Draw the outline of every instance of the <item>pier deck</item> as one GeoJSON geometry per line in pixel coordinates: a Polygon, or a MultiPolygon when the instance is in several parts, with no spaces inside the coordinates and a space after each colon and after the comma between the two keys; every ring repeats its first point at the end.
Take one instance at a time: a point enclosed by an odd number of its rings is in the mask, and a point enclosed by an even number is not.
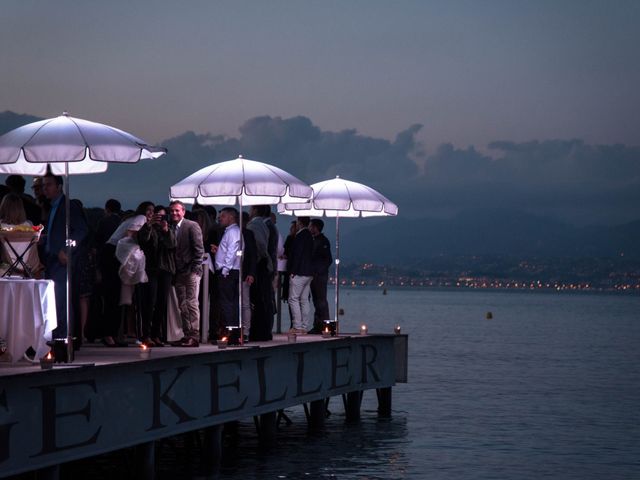
{"type": "MultiPolygon", "coordinates": [[[[353,396],[362,390],[375,389],[388,391],[397,382],[406,382],[407,335],[342,335],[338,337],[298,336],[296,343],[289,343],[286,335],[275,335],[271,342],[252,342],[243,347],[232,347],[222,350],[213,345],[202,345],[198,348],[163,347],[154,348],[149,359],[141,360],[138,347],[118,348],[82,347],[72,364],[58,364],[51,370],[41,370],[39,365],[0,364],[0,477],[50,466],[202,428],[218,426],[230,421],[270,414],[293,405],[312,404],[335,395],[353,396]]],[[[360,408],[352,400],[349,409],[360,408]]]]}

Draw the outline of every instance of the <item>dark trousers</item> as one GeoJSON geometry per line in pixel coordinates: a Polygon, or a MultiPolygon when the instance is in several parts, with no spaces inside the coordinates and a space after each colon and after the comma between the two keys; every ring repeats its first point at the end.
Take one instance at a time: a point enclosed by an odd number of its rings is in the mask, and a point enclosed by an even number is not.
{"type": "Polygon", "coordinates": [[[121,281],[118,272],[120,264],[115,255],[115,246],[110,244],[105,244],[102,250],[100,258],[100,267],[102,275],[102,294],[104,305],[104,322],[101,335],[106,336],[117,337],[119,332],[121,321],[121,310],[119,306],[120,300],[121,281]]]}
{"type": "MultiPolygon", "coordinates": [[[[67,327],[67,277],[66,266],[61,264],[55,260],[51,259],[46,264],[45,278],[50,279],[54,281],[54,288],[56,304],[57,326],[52,333],[52,338],[67,338],[67,327]]],[[[73,333],[73,309],[70,307],[69,312],[70,317],[69,322],[71,329],[73,333]]]]}
{"type": "Polygon", "coordinates": [[[219,302],[221,327],[239,327],[239,270],[231,270],[225,278],[220,272],[216,274],[217,297],[219,302]]]}
{"type": "Polygon", "coordinates": [[[148,273],[148,282],[140,284],[139,290],[141,297],[140,303],[142,322],[141,329],[142,338],[150,337],[159,338],[163,337],[164,326],[166,322],[167,310],[167,302],[172,280],[172,273],[160,269],[158,272],[148,273]]]}
{"type": "Polygon", "coordinates": [[[314,316],[313,329],[321,332],[324,326],[323,323],[326,320],[330,320],[329,308],[327,298],[327,294],[328,274],[323,274],[319,275],[314,275],[310,288],[315,311],[314,316]]]}
{"type": "Polygon", "coordinates": [[[268,341],[272,339],[272,334],[274,315],[275,311],[274,294],[272,284],[273,277],[269,272],[267,266],[266,261],[262,260],[257,264],[257,273],[255,281],[251,286],[250,297],[254,308],[252,316],[250,335],[250,341],[268,341]]]}

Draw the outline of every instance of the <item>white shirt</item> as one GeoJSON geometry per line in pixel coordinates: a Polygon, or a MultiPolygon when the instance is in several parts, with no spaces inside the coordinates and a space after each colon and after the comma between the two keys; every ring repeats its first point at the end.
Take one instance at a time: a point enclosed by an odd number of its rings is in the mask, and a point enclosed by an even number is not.
{"type": "Polygon", "coordinates": [[[227,276],[230,270],[240,270],[240,258],[237,254],[241,247],[240,230],[238,224],[233,224],[226,227],[226,228],[215,255],[215,270],[222,270],[222,275],[227,276]]]}

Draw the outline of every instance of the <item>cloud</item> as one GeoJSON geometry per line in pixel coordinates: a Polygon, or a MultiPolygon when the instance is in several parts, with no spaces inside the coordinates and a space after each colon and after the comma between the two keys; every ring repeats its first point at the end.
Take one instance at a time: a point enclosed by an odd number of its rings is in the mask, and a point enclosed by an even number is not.
{"type": "Polygon", "coordinates": [[[113,165],[106,174],[72,178],[72,193],[90,206],[100,206],[108,197],[115,197],[131,208],[144,199],[166,203],[170,186],[196,170],[210,164],[235,158],[240,155],[279,166],[311,184],[340,175],[345,178],[370,185],[398,204],[402,217],[418,219],[427,216],[449,217],[465,210],[508,208],[551,217],[577,224],[609,224],[626,222],[640,218],[640,148],[621,145],[588,145],[580,140],[553,140],[522,142],[497,141],[489,144],[487,154],[473,147],[461,149],[449,144],[441,144],[431,154],[415,139],[422,125],[412,125],[390,140],[363,135],[354,129],[335,131],[323,130],[305,116],[287,118],[262,116],[250,119],[240,126],[238,136],[185,132],[162,143],[170,152],[159,160],[141,162],[135,165],[113,165]]]}

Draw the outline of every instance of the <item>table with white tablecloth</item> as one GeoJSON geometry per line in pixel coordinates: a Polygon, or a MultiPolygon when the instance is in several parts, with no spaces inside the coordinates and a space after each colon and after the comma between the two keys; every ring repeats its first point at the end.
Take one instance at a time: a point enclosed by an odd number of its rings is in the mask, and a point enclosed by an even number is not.
{"type": "Polygon", "coordinates": [[[52,280],[43,280],[9,278],[0,280],[0,336],[7,342],[8,350],[14,363],[22,359],[25,351],[31,346],[36,352],[35,360],[45,356],[50,349],[45,342],[52,340],[52,332],[57,326],[57,322],[54,284],[52,280]]]}

